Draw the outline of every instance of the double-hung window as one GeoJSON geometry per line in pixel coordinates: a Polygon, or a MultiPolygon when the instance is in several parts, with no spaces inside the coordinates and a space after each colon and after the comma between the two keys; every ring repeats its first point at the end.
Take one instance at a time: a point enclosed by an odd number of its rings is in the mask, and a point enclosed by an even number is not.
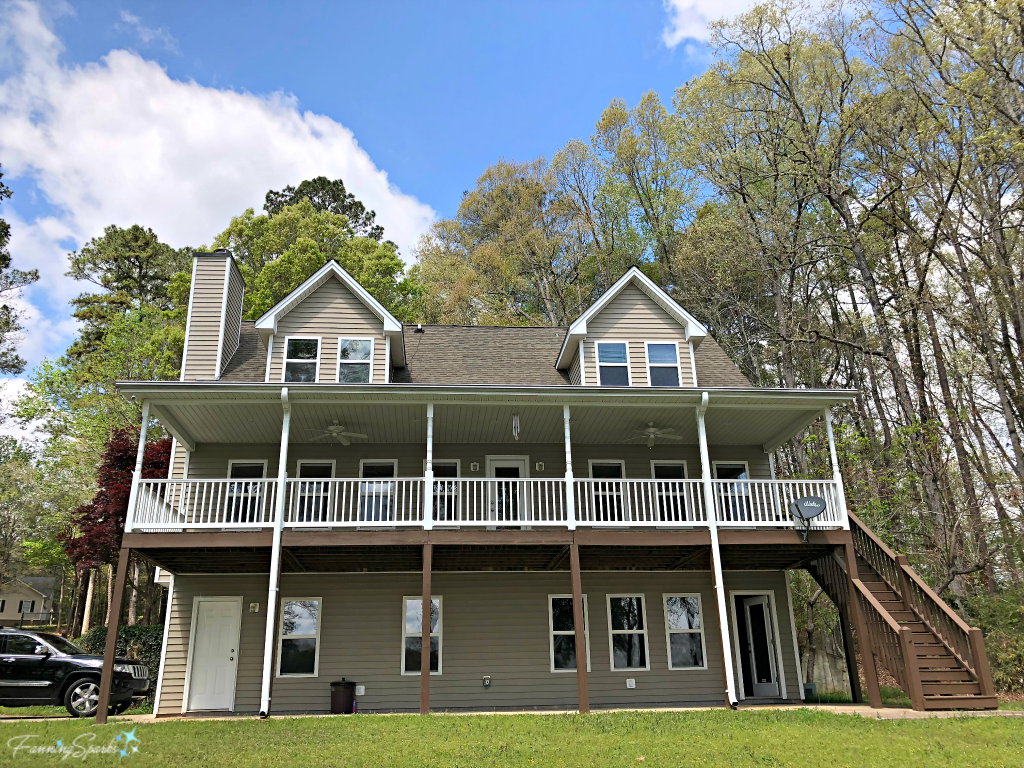
{"type": "Polygon", "coordinates": [[[628,347],[628,342],[596,342],[599,383],[602,386],[630,386],[628,347]]]}
{"type": "MultiPolygon", "coordinates": [[[[401,671],[403,675],[421,675],[422,665],[422,639],[423,597],[405,596],[403,600],[402,662],[401,671]]],[[[442,597],[431,597],[430,622],[430,674],[441,674],[442,605],[442,597]]]]}
{"type": "Polygon", "coordinates": [[[645,608],[643,595],[608,595],[609,638],[611,665],[612,671],[633,670],[649,670],[645,608]]]}
{"type": "MultiPolygon", "coordinates": [[[[568,672],[575,671],[577,667],[575,624],[572,595],[550,595],[548,603],[549,613],[549,626],[551,634],[550,650],[551,672],[568,672]]],[[[589,624],[586,595],[583,596],[584,628],[588,671],[590,671],[589,624]]]]}
{"type": "Polygon", "coordinates": [[[287,337],[285,344],[285,356],[283,376],[283,382],[316,382],[318,378],[320,351],[320,337],[287,337]]]}
{"type": "Polygon", "coordinates": [[[319,644],[321,617],[320,607],[322,603],[321,597],[314,598],[287,598],[282,601],[278,656],[278,676],[318,676],[319,644]]]}
{"type": "Polygon", "coordinates": [[[33,613],[35,606],[35,600],[21,600],[19,606],[19,613],[33,613]]]}
{"type": "Polygon", "coordinates": [[[339,383],[370,383],[372,379],[372,364],[374,341],[370,338],[338,338],[338,374],[337,379],[339,383]]]}
{"type": "Polygon", "coordinates": [[[647,342],[646,347],[649,385],[653,386],[676,387],[680,386],[680,375],[678,349],[676,343],[647,342]]]}
{"type": "Polygon", "coordinates": [[[665,621],[666,627],[669,669],[683,669],[706,668],[706,664],[700,596],[696,594],[665,594],[664,599],[665,621]]]}

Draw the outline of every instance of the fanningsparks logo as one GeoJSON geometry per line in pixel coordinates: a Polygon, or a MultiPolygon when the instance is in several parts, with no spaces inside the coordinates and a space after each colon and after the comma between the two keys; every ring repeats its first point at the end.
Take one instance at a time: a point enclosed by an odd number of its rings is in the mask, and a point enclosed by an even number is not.
{"type": "Polygon", "coordinates": [[[119,761],[138,753],[140,741],[136,735],[137,728],[130,731],[122,731],[104,745],[95,743],[99,735],[92,731],[81,734],[68,744],[62,739],[56,740],[54,744],[37,743],[41,736],[29,734],[15,736],[7,739],[7,747],[12,750],[12,758],[46,755],[55,755],[61,760],[84,760],[95,755],[117,756],[119,761]]]}

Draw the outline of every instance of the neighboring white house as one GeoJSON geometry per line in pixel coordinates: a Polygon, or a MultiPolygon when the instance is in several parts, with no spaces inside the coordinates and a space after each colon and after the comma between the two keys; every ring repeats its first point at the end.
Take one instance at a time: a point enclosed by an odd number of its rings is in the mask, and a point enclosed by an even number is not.
{"type": "Polygon", "coordinates": [[[15,626],[23,622],[35,622],[48,620],[52,609],[52,601],[56,579],[52,577],[23,577],[19,579],[14,579],[0,587],[0,626],[15,626]]]}

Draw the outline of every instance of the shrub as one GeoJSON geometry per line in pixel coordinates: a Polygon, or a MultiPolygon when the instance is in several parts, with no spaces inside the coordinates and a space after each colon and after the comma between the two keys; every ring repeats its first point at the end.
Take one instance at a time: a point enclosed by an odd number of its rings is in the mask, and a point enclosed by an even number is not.
{"type": "MultiPolygon", "coordinates": [[[[146,665],[150,672],[150,685],[147,700],[151,702],[155,694],[156,677],[159,667],[163,635],[163,625],[120,626],[115,650],[117,656],[133,659],[146,665]]],[[[105,649],[107,630],[106,626],[98,626],[93,628],[76,642],[89,653],[102,654],[105,649]]]]}
{"type": "Polygon", "coordinates": [[[1005,589],[994,597],[988,595],[963,599],[969,622],[981,628],[985,636],[985,644],[990,664],[994,684],[997,691],[1017,693],[1024,693],[1024,589],[1005,589]]]}

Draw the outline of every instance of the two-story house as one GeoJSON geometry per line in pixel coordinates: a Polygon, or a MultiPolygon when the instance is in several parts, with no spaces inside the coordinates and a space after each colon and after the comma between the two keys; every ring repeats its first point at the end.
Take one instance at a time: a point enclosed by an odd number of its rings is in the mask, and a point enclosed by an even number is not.
{"type": "Polygon", "coordinates": [[[244,283],[230,253],[196,255],[180,382],[122,382],[119,390],[143,403],[143,430],[154,419],[175,438],[169,478],[145,479],[136,471],[114,596],[119,602],[129,551],[136,551],[173,575],[155,710],[158,716],[218,712],[328,712],[332,680],[354,681],[360,711],[579,709],[800,701],[803,689],[788,571],[807,568],[841,609],[855,697],[861,699],[853,640],[858,641],[871,703],[880,707],[876,667],[889,669],[919,708],[995,707],[979,632],[964,625],[899,558],[848,513],[831,431],[831,410],[855,398],[855,391],[753,388],[700,322],[634,267],[567,328],[404,326],[337,264],[331,262],[255,322],[242,320],[244,283]],[[816,479],[776,478],[773,452],[816,420],[824,420],[832,451],[832,474],[816,479]],[[793,503],[809,497],[819,514],[805,523],[793,503]]]}

